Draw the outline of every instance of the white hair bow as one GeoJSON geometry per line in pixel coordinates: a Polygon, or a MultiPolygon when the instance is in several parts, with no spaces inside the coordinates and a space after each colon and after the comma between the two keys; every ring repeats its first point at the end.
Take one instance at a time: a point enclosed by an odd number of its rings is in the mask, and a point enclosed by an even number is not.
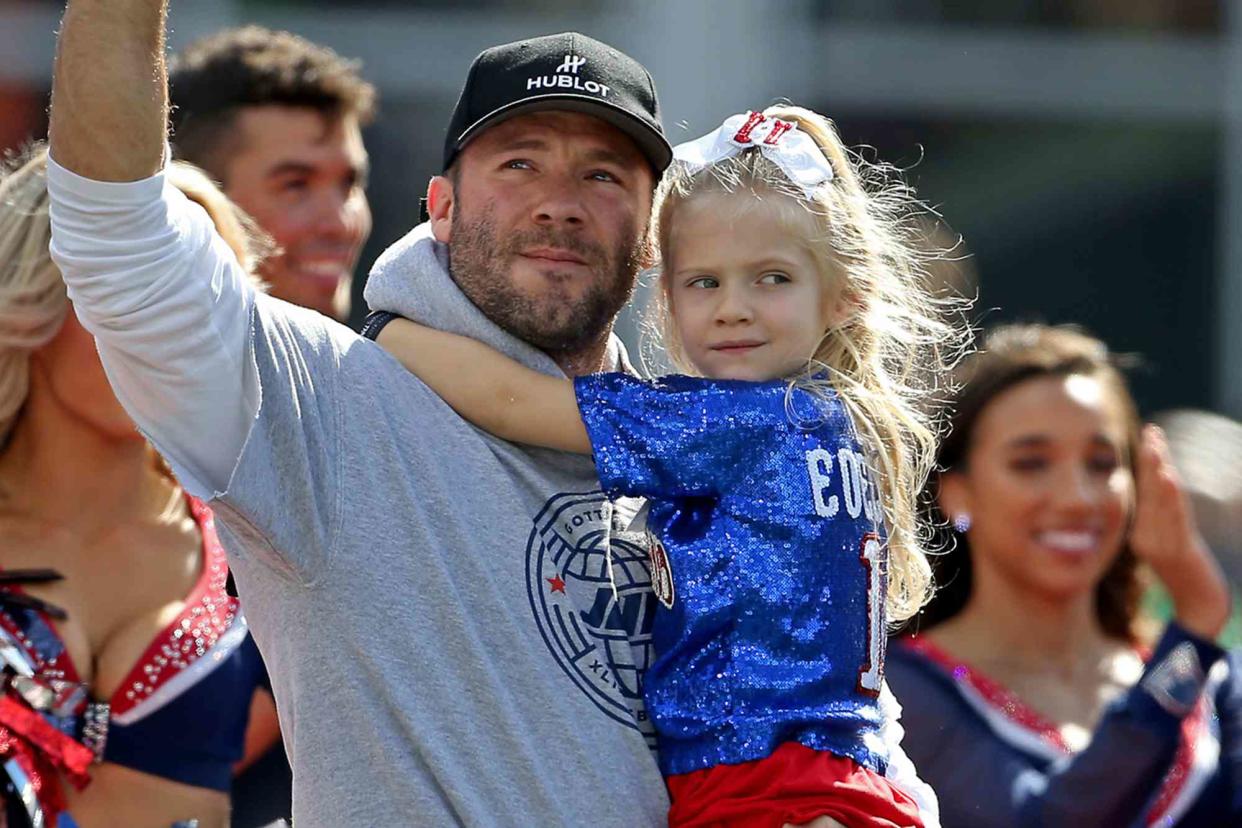
{"type": "Polygon", "coordinates": [[[795,123],[749,111],[731,116],[715,131],[692,141],[680,144],[673,149],[674,159],[689,166],[692,173],[755,146],[769,159],[779,166],[792,183],[800,187],[809,200],[818,186],[834,177],[831,165],[818,146],[808,134],[798,129],[795,123]]]}

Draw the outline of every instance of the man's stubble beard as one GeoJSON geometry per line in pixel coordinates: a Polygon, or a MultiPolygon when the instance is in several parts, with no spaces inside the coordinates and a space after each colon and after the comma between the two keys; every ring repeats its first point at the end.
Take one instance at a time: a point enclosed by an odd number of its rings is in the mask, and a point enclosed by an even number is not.
{"type": "MultiPolygon", "coordinates": [[[[613,320],[632,295],[640,263],[644,260],[645,242],[630,221],[623,227],[618,244],[612,251],[572,234],[546,227],[513,232],[502,241],[497,235],[493,211],[485,208],[472,220],[465,218],[459,202],[453,216],[449,249],[450,274],[460,289],[489,319],[506,331],[546,352],[562,365],[600,345],[610,331],[613,320]],[[574,296],[555,287],[536,298],[521,292],[511,280],[510,267],[519,251],[538,247],[553,247],[568,250],[588,261],[592,280],[583,294],[574,296]]],[[[580,274],[565,274],[565,281],[582,278],[580,274]]]]}

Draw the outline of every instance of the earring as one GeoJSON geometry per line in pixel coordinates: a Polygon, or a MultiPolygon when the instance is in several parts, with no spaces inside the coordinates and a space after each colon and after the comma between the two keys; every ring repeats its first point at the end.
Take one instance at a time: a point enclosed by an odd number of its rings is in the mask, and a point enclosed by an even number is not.
{"type": "Polygon", "coordinates": [[[970,515],[965,512],[956,516],[953,520],[953,527],[956,532],[960,534],[966,533],[970,528],[972,523],[970,515]]]}

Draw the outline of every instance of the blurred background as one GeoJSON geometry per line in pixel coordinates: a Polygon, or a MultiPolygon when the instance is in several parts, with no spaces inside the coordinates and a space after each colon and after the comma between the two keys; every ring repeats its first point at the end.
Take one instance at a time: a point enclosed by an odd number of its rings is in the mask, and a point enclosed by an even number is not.
{"type": "MultiPolygon", "coordinates": [[[[354,328],[361,323],[364,275],[380,252],[416,224],[427,181],[438,169],[445,128],[471,59],[488,45],[572,28],[605,41],[644,62],[656,80],[667,130],[674,144],[713,129],[729,114],[786,99],[832,116],[847,144],[896,165],[941,218],[930,225],[935,243],[955,251],[936,274],[978,298],[972,318],[981,326],[1016,320],[1081,324],[1115,349],[1142,358],[1130,378],[1141,409],[1166,427],[1204,530],[1237,589],[1242,587],[1242,353],[1242,0],[440,0],[172,0],[170,45],[174,50],[218,28],[252,22],[292,31],[362,62],[362,74],[380,88],[379,116],[365,135],[373,169],[369,193],[376,223],[355,279],[354,328]]],[[[64,0],[0,0],[0,153],[44,136],[54,39],[64,0]]],[[[634,353],[639,343],[635,313],[618,326],[634,353]]],[[[1224,640],[1242,644],[1242,614],[1224,640]]]]}
{"type": "MultiPolygon", "coordinates": [[[[222,26],[253,21],[294,31],[362,61],[364,75],[381,87],[381,115],[366,135],[374,170],[370,192],[377,222],[355,288],[377,254],[417,221],[419,199],[436,167],[445,125],[471,58],[488,44],[573,28],[609,42],[646,63],[656,79],[673,142],[713,129],[726,114],[787,98],[831,115],[849,145],[874,147],[876,156],[901,166],[920,194],[943,214],[942,241],[950,246],[960,233],[967,259],[945,267],[947,276],[978,287],[977,318],[986,323],[1019,319],[1081,323],[1120,350],[1140,353],[1145,362],[1132,379],[1145,412],[1192,406],[1238,417],[1242,409],[1242,9],[1227,0],[493,0],[178,0],[172,7],[172,48],[222,26]]],[[[60,0],[0,0],[0,149],[46,134],[45,106],[60,0]]],[[[622,333],[633,341],[632,319],[622,333]]]]}

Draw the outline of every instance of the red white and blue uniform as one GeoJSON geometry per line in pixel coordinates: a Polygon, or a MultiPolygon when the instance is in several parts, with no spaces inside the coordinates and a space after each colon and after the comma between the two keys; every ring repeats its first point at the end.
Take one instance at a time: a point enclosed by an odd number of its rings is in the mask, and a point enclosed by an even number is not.
{"type": "Polygon", "coordinates": [[[900,638],[890,652],[889,674],[892,687],[904,707],[905,747],[940,795],[946,824],[1004,828],[1074,828],[1172,826],[1207,828],[1242,825],[1242,659],[1236,653],[1225,659],[1220,648],[1185,631],[1172,623],[1148,660],[1142,678],[1108,707],[1085,747],[1077,751],[1066,742],[1056,726],[997,681],[939,647],[926,636],[900,638]]]}
{"type": "Polygon", "coordinates": [[[65,803],[57,782],[59,774],[81,788],[89,782],[89,765],[105,761],[189,785],[228,792],[234,763],[241,758],[251,698],[267,677],[236,598],[226,593],[228,567],[209,509],[198,500],[188,500],[201,536],[201,573],[178,615],[153,639],[109,700],[93,700],[47,611],[25,597],[19,585],[8,584],[0,592],[0,648],[4,649],[5,684],[0,700],[0,763],[35,793],[51,828],[65,803]]]}
{"type": "Polygon", "coordinates": [[[656,539],[652,579],[659,602],[653,632],[656,657],[644,677],[644,696],[659,739],[659,759],[672,793],[670,825],[776,825],[828,815],[852,826],[925,825],[928,821],[913,797],[887,777],[896,747],[881,702],[885,625],[881,506],[846,411],[835,396],[813,394],[782,382],[757,383],[672,376],[650,383],[620,373],[578,377],[574,386],[603,489],[608,495],[648,497],[647,527],[656,539]]]}

